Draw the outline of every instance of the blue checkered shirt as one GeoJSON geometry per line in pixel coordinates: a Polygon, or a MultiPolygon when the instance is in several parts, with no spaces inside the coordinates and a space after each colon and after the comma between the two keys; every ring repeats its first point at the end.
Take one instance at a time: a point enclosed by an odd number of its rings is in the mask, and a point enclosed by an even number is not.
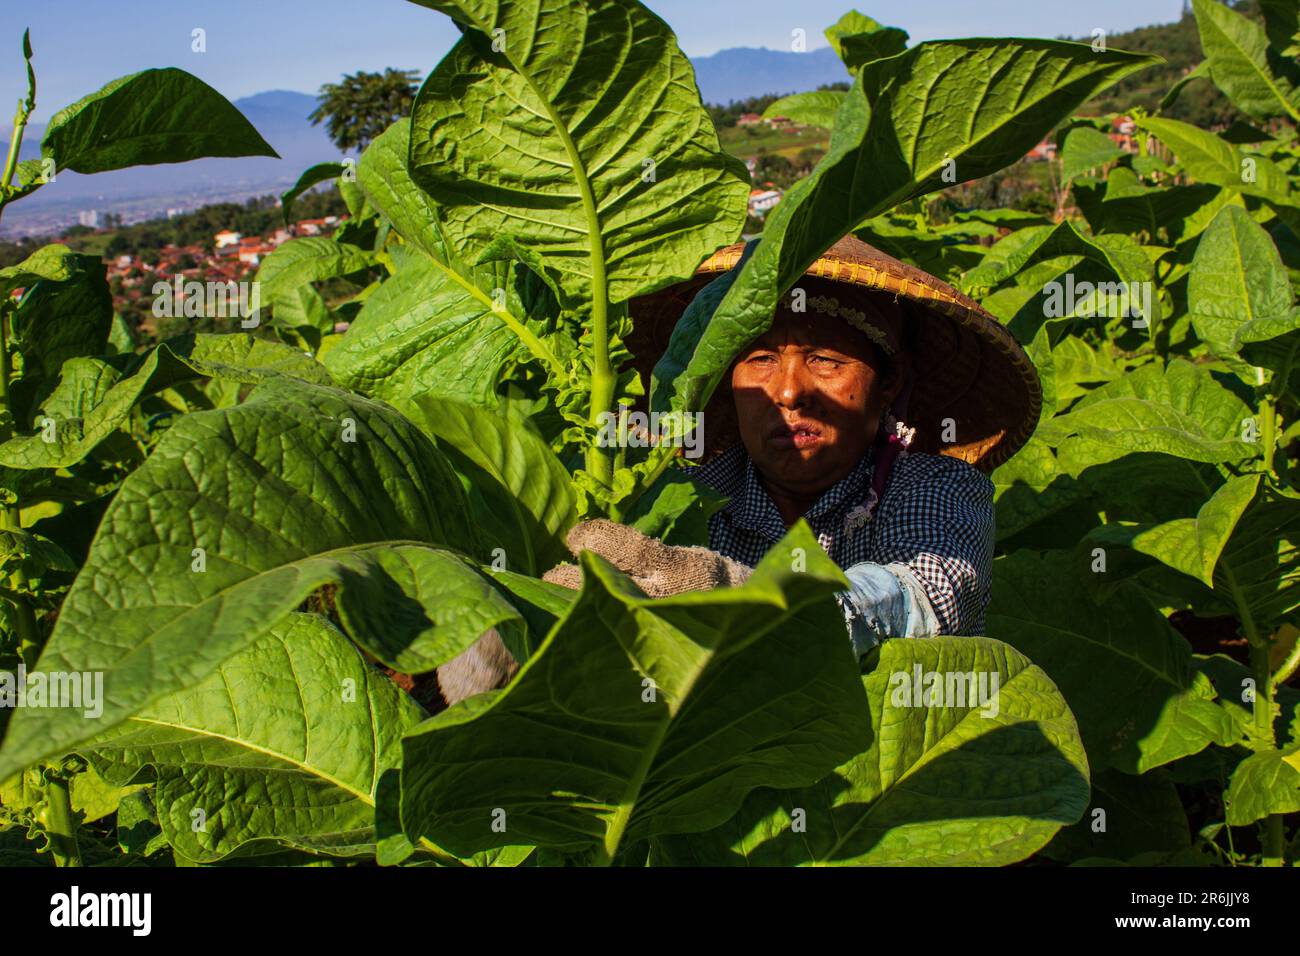
{"type": "MultiPolygon", "coordinates": [[[[865,562],[906,564],[920,580],[939,623],[940,634],[983,634],[985,611],[989,601],[994,538],[993,483],[983,473],[954,457],[915,453],[897,459],[876,512],[864,522],[861,507],[868,498],[875,456],[872,450],[859,463],[854,471],[829,489],[804,516],[827,554],[843,569],[865,562]]],[[[691,470],[690,475],[730,499],[728,504],[709,518],[710,548],[752,567],[787,533],[785,525],[743,446],[737,445],[707,464],[691,470]]]]}

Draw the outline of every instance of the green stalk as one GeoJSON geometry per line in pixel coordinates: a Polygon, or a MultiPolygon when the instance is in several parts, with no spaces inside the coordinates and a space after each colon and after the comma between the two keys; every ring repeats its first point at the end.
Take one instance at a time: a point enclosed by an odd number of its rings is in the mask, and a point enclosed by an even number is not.
{"type": "MultiPolygon", "coordinates": [[[[1235,601],[1249,644],[1251,665],[1255,686],[1252,714],[1255,731],[1255,749],[1260,752],[1277,748],[1273,728],[1273,677],[1269,663],[1269,641],[1265,635],[1261,635],[1251,612],[1235,582],[1235,576],[1225,561],[1222,567],[1235,601]]],[[[1262,823],[1262,864],[1271,867],[1283,865],[1285,845],[1281,814],[1270,814],[1262,823]]]]}
{"type": "MultiPolygon", "coordinates": [[[[21,143],[29,115],[25,108],[25,104],[20,101],[14,120],[14,128],[4,169],[3,179],[0,180],[0,184],[7,189],[11,186],[16,171],[21,143]]],[[[4,204],[0,204],[1,210],[4,204]]]]}
{"type": "MultiPolygon", "coordinates": [[[[8,341],[8,326],[12,308],[7,302],[0,304],[0,442],[7,441],[12,435],[13,417],[10,406],[9,379],[11,362],[8,341]]],[[[3,173],[0,177],[0,186],[7,192],[15,175],[23,136],[30,112],[34,107],[34,78],[29,66],[29,93],[26,101],[20,100],[14,117],[14,128],[3,173]]],[[[34,666],[40,649],[35,614],[26,598],[16,597],[13,601],[16,611],[20,655],[26,667],[34,666]]],[[[20,508],[15,504],[7,507],[3,515],[4,526],[10,530],[21,530],[20,508]]],[[[20,588],[27,584],[25,573],[19,568],[14,571],[14,583],[20,588]]],[[[8,199],[0,196],[0,215],[8,199]]]]}
{"type": "Polygon", "coordinates": [[[1264,463],[1266,472],[1271,475],[1275,475],[1274,459],[1277,442],[1276,415],[1271,396],[1266,393],[1260,399],[1261,429],[1261,436],[1264,446],[1264,463]]]}
{"type": "MultiPolygon", "coordinates": [[[[1273,678],[1269,662],[1269,645],[1256,634],[1251,633],[1254,629],[1252,620],[1248,633],[1251,663],[1256,683],[1253,713],[1255,729],[1261,740],[1261,749],[1277,749],[1273,731],[1273,678]]],[[[1282,814],[1271,814],[1261,822],[1262,836],[1262,865],[1268,867],[1280,867],[1284,865],[1285,843],[1282,814]]]]}
{"type": "Polygon", "coordinates": [[[47,816],[45,829],[50,841],[51,852],[57,866],[63,867],[83,865],[76,837],[76,825],[71,804],[69,784],[67,778],[54,774],[46,774],[44,792],[47,803],[47,816]]]}
{"type": "MultiPolygon", "coordinates": [[[[616,381],[610,362],[607,291],[603,255],[593,253],[593,292],[592,317],[593,361],[591,375],[590,401],[588,421],[593,429],[600,429],[602,414],[610,411],[613,403],[616,381]]],[[[602,484],[608,486],[612,483],[612,463],[606,451],[593,442],[586,451],[586,470],[602,484]]],[[[594,236],[593,243],[599,243],[599,238],[594,236]]]]}
{"type": "MultiPolygon", "coordinates": [[[[9,378],[10,359],[7,336],[9,319],[13,309],[7,303],[0,304],[0,442],[7,441],[12,435],[12,425],[13,417],[10,411],[9,378]]],[[[16,610],[16,623],[19,640],[19,653],[26,667],[34,667],[40,650],[39,632],[34,611],[29,601],[19,593],[8,597],[16,610]]],[[[22,531],[19,505],[11,503],[0,512],[0,526],[7,530],[22,531]]],[[[19,566],[12,571],[14,586],[21,591],[28,583],[25,571],[19,566]]]]}

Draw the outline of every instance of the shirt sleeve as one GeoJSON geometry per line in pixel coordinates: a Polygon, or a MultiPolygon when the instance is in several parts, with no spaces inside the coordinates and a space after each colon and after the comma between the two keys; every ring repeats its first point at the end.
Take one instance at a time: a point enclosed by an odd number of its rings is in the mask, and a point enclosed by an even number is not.
{"type": "Polygon", "coordinates": [[[886,637],[925,637],[938,635],[940,626],[922,584],[909,567],[898,564],[882,565],[871,562],[862,562],[844,570],[851,587],[836,596],[843,612],[855,652],[860,658],[886,637]]]}
{"type": "Polygon", "coordinates": [[[946,456],[917,454],[898,460],[876,517],[876,557],[881,564],[905,566],[921,585],[938,622],[939,635],[982,634],[985,610],[989,601],[994,538],[993,484],[989,478],[963,461],[946,456]]]}

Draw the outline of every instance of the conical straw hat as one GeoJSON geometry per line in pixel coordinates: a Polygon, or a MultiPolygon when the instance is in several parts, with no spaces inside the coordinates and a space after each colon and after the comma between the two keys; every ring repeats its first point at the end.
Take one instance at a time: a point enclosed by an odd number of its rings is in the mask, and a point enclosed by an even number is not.
{"type": "MultiPolygon", "coordinates": [[[[841,239],[805,272],[808,278],[798,284],[812,294],[832,294],[847,305],[853,296],[886,296],[902,305],[905,345],[913,371],[913,385],[905,422],[918,430],[911,450],[954,456],[989,472],[1024,445],[1036,426],[1041,406],[1041,387],[1036,370],[1020,344],[994,316],[944,282],[851,236],[841,239]]],[[[634,329],[626,341],[647,388],[652,368],[666,349],[673,327],[697,292],[719,275],[735,267],[745,250],[743,242],[720,250],[702,264],[694,278],[629,303],[634,329]]],[[[739,440],[729,388],[724,379],[705,413],[705,444],[710,453],[719,452],[739,440]]]]}

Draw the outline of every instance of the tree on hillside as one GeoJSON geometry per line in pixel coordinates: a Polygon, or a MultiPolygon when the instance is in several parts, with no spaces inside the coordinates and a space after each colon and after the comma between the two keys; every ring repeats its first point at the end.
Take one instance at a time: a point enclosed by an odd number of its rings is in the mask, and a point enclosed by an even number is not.
{"type": "Polygon", "coordinates": [[[362,71],[345,75],[339,84],[323,84],[318,95],[319,105],[309,116],[314,126],[327,121],[327,133],[340,150],[363,149],[398,118],[409,115],[413,104],[418,76],[414,71],[399,70],[389,67],[382,74],[362,71]]]}

